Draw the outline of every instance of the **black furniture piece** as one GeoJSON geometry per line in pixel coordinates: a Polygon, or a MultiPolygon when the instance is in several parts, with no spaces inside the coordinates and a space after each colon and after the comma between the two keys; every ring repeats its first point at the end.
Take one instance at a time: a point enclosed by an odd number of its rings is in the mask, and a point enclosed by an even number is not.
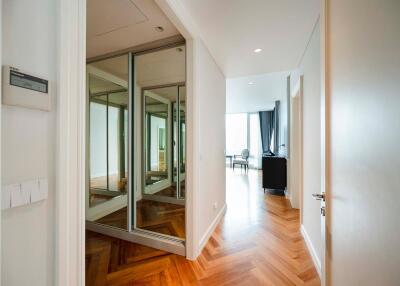
{"type": "Polygon", "coordinates": [[[283,195],[287,185],[287,161],[285,157],[275,156],[268,156],[264,155],[262,159],[263,185],[264,193],[267,188],[270,193],[278,195],[283,195]]]}

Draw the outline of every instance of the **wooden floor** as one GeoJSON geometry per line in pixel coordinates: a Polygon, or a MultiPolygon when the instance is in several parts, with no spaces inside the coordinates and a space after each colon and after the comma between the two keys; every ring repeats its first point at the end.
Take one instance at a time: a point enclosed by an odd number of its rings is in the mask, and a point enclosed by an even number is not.
{"type": "Polygon", "coordinates": [[[292,209],[285,198],[266,194],[262,192],[260,173],[251,170],[247,176],[238,169],[234,172],[227,170],[227,198],[228,210],[223,220],[213,234],[197,261],[189,261],[182,257],[117,239],[93,233],[87,233],[86,256],[86,285],[199,285],[216,286],[225,285],[320,285],[319,279],[299,230],[299,210],[292,209]]]}

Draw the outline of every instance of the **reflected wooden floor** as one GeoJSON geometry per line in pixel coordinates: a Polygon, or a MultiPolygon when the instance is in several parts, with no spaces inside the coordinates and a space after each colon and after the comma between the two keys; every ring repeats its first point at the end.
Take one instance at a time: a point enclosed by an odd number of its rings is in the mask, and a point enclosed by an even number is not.
{"type": "MultiPolygon", "coordinates": [[[[178,237],[185,238],[185,207],[182,205],[178,205],[167,203],[148,200],[143,199],[137,202],[137,213],[136,217],[137,221],[137,227],[143,229],[159,233],[178,237]]],[[[107,225],[124,229],[127,229],[127,208],[125,207],[98,220],[96,222],[107,225]]]]}
{"type": "Polygon", "coordinates": [[[88,233],[86,248],[86,284],[94,286],[101,285],[205,285],[209,286],[218,285],[320,285],[320,281],[304,242],[300,233],[299,214],[298,210],[292,209],[285,198],[263,193],[261,186],[261,177],[258,171],[250,170],[248,175],[238,171],[227,170],[227,198],[228,210],[222,222],[217,228],[199,257],[196,261],[189,261],[182,257],[117,239],[93,233],[88,233]]]}

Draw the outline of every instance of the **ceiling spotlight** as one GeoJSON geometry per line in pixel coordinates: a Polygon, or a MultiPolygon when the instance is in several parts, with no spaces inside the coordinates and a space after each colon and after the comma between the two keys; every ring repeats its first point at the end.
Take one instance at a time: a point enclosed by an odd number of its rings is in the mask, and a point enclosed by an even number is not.
{"type": "Polygon", "coordinates": [[[248,82],[249,85],[253,85],[255,83],[251,82],[248,82]]]}
{"type": "Polygon", "coordinates": [[[158,26],[154,28],[155,30],[159,32],[163,32],[164,30],[165,29],[161,26],[158,26]]]}
{"type": "Polygon", "coordinates": [[[254,50],[255,53],[259,53],[263,50],[260,48],[258,48],[254,50]]]}

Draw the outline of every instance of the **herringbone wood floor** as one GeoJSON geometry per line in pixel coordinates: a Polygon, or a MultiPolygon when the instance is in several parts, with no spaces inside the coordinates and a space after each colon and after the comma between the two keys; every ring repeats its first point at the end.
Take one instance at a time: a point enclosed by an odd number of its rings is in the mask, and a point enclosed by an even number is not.
{"type": "Polygon", "coordinates": [[[88,233],[86,248],[86,284],[91,286],[108,285],[253,285],[320,285],[319,279],[299,230],[299,211],[292,208],[285,198],[262,193],[260,173],[250,170],[248,177],[238,169],[235,173],[227,169],[227,198],[228,210],[223,220],[213,234],[197,261],[189,261],[182,257],[117,239],[93,233],[88,233]]]}

